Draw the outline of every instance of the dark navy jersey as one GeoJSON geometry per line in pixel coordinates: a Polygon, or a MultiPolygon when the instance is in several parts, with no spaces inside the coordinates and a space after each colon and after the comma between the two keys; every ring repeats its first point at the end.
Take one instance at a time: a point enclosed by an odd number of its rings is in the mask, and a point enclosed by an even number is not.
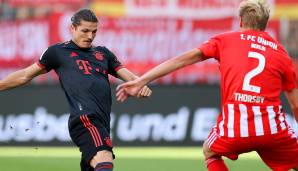
{"type": "Polygon", "coordinates": [[[113,53],[106,48],[101,46],[85,49],[79,48],[74,42],[70,41],[68,42],[62,43],[51,46],[44,52],[39,61],[39,65],[49,71],[54,69],[59,77],[59,79],[61,86],[65,93],[69,103],[71,118],[75,116],[86,114],[97,114],[105,126],[108,126],[110,121],[111,103],[111,96],[110,85],[108,77],[108,74],[118,77],[116,73],[122,66],[113,53]]]}

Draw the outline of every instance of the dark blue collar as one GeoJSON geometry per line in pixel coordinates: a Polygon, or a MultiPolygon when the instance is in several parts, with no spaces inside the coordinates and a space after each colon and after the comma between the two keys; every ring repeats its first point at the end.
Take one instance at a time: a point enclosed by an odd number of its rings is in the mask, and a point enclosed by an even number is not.
{"type": "Polygon", "coordinates": [[[71,40],[63,43],[62,42],[62,46],[66,48],[79,50],[88,51],[93,51],[94,47],[93,45],[91,48],[81,48],[71,40]]]}

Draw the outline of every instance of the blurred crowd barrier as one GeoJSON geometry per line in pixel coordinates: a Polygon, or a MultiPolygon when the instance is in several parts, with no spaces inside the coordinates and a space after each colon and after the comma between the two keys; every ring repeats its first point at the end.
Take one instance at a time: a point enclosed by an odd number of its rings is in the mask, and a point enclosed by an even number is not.
{"type": "MultiPolygon", "coordinates": [[[[71,36],[69,30],[70,18],[75,11],[81,8],[86,7],[93,9],[100,18],[100,24],[98,34],[94,42],[97,45],[106,46],[114,52],[126,67],[138,74],[142,74],[149,69],[167,59],[190,49],[198,47],[204,41],[219,33],[239,29],[239,22],[237,16],[237,10],[240,0],[232,0],[228,1],[222,0],[207,1],[203,0],[0,0],[0,44],[2,48],[0,52],[0,78],[15,70],[22,68],[36,62],[47,47],[58,42],[70,40],[71,36]]],[[[293,58],[298,72],[298,12],[298,0],[269,0],[272,7],[272,16],[267,31],[284,45],[293,58]]],[[[156,81],[157,84],[189,84],[200,83],[217,84],[219,80],[218,63],[212,59],[203,63],[192,65],[156,81]]],[[[51,73],[33,80],[37,83],[57,83],[57,77],[55,73],[51,73]]],[[[117,82],[112,77],[112,82],[117,82]]]]}
{"type": "MultiPolygon", "coordinates": [[[[196,146],[201,145],[208,135],[215,123],[220,110],[219,85],[173,85],[163,86],[157,85],[152,87],[154,92],[153,96],[145,100],[131,99],[124,103],[117,103],[113,95],[114,106],[112,106],[111,119],[111,136],[114,145],[119,146],[196,146]]],[[[73,145],[69,136],[68,129],[68,120],[69,114],[66,99],[59,85],[32,85],[23,88],[2,92],[0,98],[1,103],[0,118],[0,146],[69,146],[73,145]]],[[[285,102],[283,110],[287,115],[286,119],[298,136],[298,125],[291,113],[290,107],[285,102]]],[[[113,85],[112,90],[116,90],[113,85]]]]}

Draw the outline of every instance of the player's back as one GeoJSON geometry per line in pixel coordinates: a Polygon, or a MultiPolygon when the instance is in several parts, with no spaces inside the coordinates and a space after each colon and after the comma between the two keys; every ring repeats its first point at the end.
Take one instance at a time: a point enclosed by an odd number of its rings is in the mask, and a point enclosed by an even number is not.
{"type": "Polygon", "coordinates": [[[283,47],[265,32],[249,30],[241,32],[233,32],[220,35],[216,37],[218,49],[218,59],[220,63],[221,77],[222,105],[222,114],[219,118],[218,125],[220,135],[231,137],[238,137],[259,136],[269,134],[274,134],[289,127],[285,120],[285,115],[282,110],[281,103],[279,98],[282,90],[287,90],[295,87],[295,76],[291,61],[283,47]]]}

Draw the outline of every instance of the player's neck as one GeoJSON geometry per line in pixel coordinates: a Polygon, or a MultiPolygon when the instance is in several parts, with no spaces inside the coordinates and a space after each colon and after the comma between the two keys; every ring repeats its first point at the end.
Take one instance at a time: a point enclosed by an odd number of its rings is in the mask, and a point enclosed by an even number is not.
{"type": "Polygon", "coordinates": [[[77,42],[72,39],[71,38],[71,42],[79,49],[86,50],[88,50],[92,47],[84,48],[80,47],[78,43],[79,42],[77,42]]]}
{"type": "Polygon", "coordinates": [[[248,30],[257,31],[261,31],[261,30],[253,28],[245,27],[240,27],[240,31],[250,31],[248,30]]]}

